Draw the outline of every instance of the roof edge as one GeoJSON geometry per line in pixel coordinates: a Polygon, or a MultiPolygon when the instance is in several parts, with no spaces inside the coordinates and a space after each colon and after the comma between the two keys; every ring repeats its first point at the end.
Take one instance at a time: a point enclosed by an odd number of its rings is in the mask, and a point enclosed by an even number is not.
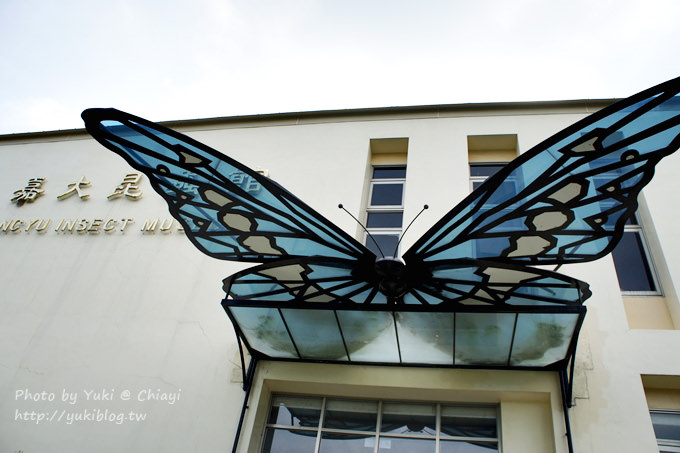
{"type": "MultiPolygon", "coordinates": [[[[342,109],[239,115],[231,116],[161,121],[157,123],[172,128],[185,127],[198,128],[223,124],[282,122],[296,123],[319,119],[379,116],[404,115],[418,115],[437,116],[456,113],[468,113],[478,111],[494,111],[507,112],[515,110],[538,109],[582,109],[588,113],[605,107],[620,99],[611,99],[594,99],[539,101],[473,103],[378,107],[342,109]]],[[[20,141],[38,139],[55,139],[62,140],[68,138],[75,139],[89,137],[84,127],[83,128],[4,134],[0,134],[0,142],[20,141]]]]}

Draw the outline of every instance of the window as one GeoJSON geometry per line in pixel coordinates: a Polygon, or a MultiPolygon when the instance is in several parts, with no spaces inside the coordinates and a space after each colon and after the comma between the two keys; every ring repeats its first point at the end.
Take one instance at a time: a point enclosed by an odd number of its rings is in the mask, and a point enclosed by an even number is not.
{"type": "MultiPolygon", "coordinates": [[[[470,182],[471,190],[474,190],[480,186],[488,177],[492,176],[507,164],[505,161],[501,163],[470,163],[470,182]]],[[[514,182],[512,185],[513,192],[515,188],[514,182]]]]}
{"type": "MultiPolygon", "coordinates": [[[[475,190],[488,178],[495,174],[507,164],[503,162],[491,163],[481,163],[470,163],[470,186],[471,190],[475,190]]],[[[506,238],[501,237],[480,241],[476,241],[474,247],[474,257],[481,259],[492,257],[497,257],[500,250],[507,248],[508,243],[506,238]]],[[[503,194],[512,195],[516,194],[518,190],[516,177],[510,176],[503,181],[500,187],[499,195],[503,194]]],[[[512,220],[518,230],[523,228],[521,220],[512,220]]],[[[495,206],[492,202],[481,207],[483,211],[490,209],[495,206]]],[[[509,209],[504,209],[500,214],[510,214],[509,209]]],[[[511,225],[508,222],[507,226],[511,225]]]]}
{"type": "Polygon", "coordinates": [[[494,406],[474,406],[445,404],[343,399],[273,395],[262,448],[262,453],[364,453],[386,452],[441,453],[465,452],[470,453],[487,453],[498,452],[498,409],[494,406]]]}
{"type": "Polygon", "coordinates": [[[636,215],[625,224],[623,237],[612,253],[621,291],[626,295],[660,295],[660,290],[646,242],[643,230],[636,215]]]}
{"type": "Polygon", "coordinates": [[[403,223],[403,208],[404,188],[406,172],[406,166],[374,166],[372,178],[370,183],[367,213],[366,227],[370,234],[366,236],[365,241],[366,246],[379,257],[396,255],[398,243],[403,223]]]}
{"type": "Polygon", "coordinates": [[[674,410],[663,410],[653,409],[650,413],[660,453],[671,453],[680,452],[680,411],[674,410]]]}

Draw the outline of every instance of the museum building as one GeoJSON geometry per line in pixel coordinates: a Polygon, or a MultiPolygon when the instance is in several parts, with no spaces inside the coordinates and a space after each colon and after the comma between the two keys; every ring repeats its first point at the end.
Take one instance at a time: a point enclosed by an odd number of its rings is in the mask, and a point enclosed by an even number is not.
{"type": "MultiPolygon", "coordinates": [[[[276,296],[319,274],[331,282],[325,262],[292,263],[269,273],[272,296],[244,302],[237,299],[253,260],[216,259],[205,241],[192,238],[144,173],[98,143],[85,129],[0,135],[1,172],[0,255],[4,261],[0,305],[0,448],[9,452],[171,451],[304,452],[560,453],[565,452],[680,452],[680,304],[674,285],[680,285],[680,200],[680,153],[665,157],[638,198],[638,210],[626,223],[622,239],[612,253],[594,261],[534,267],[543,282],[553,270],[566,277],[554,285],[524,294],[531,304],[488,309],[478,288],[472,302],[448,306],[442,293],[360,304],[325,299],[324,287],[306,303],[280,304],[276,296]],[[560,306],[535,300],[539,290],[565,300],[560,306]]],[[[571,124],[613,104],[612,100],[443,105],[304,112],[174,121],[161,124],[219,151],[253,171],[229,170],[226,177],[248,195],[259,192],[263,178],[275,182],[378,256],[402,255],[458,204],[511,161],[571,124]]],[[[222,194],[194,184],[189,169],[173,178],[173,193],[193,193],[227,206],[222,194]]],[[[523,271],[499,265],[488,280],[509,278],[523,271]]],[[[479,243],[466,259],[489,257],[492,241],[479,243]]],[[[517,183],[514,172],[501,182],[511,192],[517,183]]],[[[231,221],[251,229],[252,221],[232,215],[231,221]]],[[[489,200],[479,210],[494,209],[489,200]]],[[[186,154],[188,169],[195,155],[186,154]]]]}

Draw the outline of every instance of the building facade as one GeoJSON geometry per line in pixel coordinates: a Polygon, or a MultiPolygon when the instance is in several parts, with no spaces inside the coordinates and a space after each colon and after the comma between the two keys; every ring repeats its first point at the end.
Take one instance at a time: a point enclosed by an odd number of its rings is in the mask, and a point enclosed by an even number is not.
{"type": "MultiPolygon", "coordinates": [[[[680,190],[680,153],[664,159],[640,198],[636,219],[628,224],[622,245],[612,254],[594,262],[562,266],[559,272],[589,283],[592,293],[577,345],[570,407],[565,418],[559,374],[547,371],[322,363],[291,361],[257,361],[242,418],[244,376],[236,333],[222,307],[222,279],[250,265],[210,258],[194,247],[146,178],[81,130],[0,136],[1,169],[0,192],[6,198],[0,215],[0,252],[4,262],[0,303],[0,446],[3,451],[226,451],[238,436],[236,451],[465,452],[568,452],[570,436],[575,452],[631,452],[680,451],[680,362],[675,351],[680,350],[680,307],[675,288],[680,282],[680,211],[674,195],[680,190]]],[[[606,100],[432,106],[297,113],[182,121],[167,124],[275,180],[337,226],[374,248],[405,251],[435,222],[501,166],[553,134],[613,102],[606,100]],[[368,241],[363,228],[337,206],[341,204],[362,222],[377,241],[368,241]],[[430,205],[397,245],[404,229],[425,204],[430,205]]]]}

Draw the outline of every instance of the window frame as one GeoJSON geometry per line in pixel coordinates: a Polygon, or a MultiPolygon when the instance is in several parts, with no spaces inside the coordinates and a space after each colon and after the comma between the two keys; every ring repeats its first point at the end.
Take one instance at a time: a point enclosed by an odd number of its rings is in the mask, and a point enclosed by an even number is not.
{"type": "MultiPolygon", "coordinates": [[[[650,291],[632,290],[625,290],[621,289],[622,296],[633,297],[647,297],[664,296],[663,290],[660,281],[659,277],[645,232],[645,228],[640,220],[637,211],[633,216],[630,222],[625,224],[623,234],[635,234],[638,238],[641,249],[641,256],[649,270],[652,285],[654,286],[654,290],[650,291]]],[[[616,261],[612,250],[612,260],[616,268],[616,261]]],[[[621,288],[620,278],[617,271],[617,279],[621,288]]],[[[619,243],[617,247],[621,244],[619,243]]]]}
{"type": "Polygon", "coordinates": [[[266,446],[267,430],[283,429],[292,432],[297,431],[316,432],[314,453],[320,452],[323,433],[355,435],[363,436],[366,440],[373,439],[373,453],[378,453],[382,450],[380,446],[382,439],[406,439],[421,440],[429,442],[434,441],[435,451],[440,452],[439,444],[443,441],[482,442],[496,443],[496,452],[502,452],[501,441],[501,415],[500,404],[478,403],[480,404],[433,401],[384,399],[380,398],[362,398],[315,395],[282,393],[274,392],[269,395],[268,406],[260,444],[257,451],[263,453],[266,446]],[[494,408],[496,438],[486,437],[442,435],[442,407],[494,408]],[[435,411],[435,434],[429,434],[415,433],[411,434],[382,432],[382,423],[385,403],[434,405],[435,411]],[[377,403],[375,426],[374,431],[331,428],[325,428],[324,424],[328,400],[364,401],[377,403]],[[318,424],[315,428],[309,427],[298,427],[293,424],[287,425],[270,423],[271,413],[274,407],[273,401],[278,397],[321,399],[321,405],[318,424]]]}
{"type": "MultiPolygon", "coordinates": [[[[660,453],[671,453],[680,452],[680,440],[666,439],[659,439],[657,436],[657,443],[660,449],[660,453]]],[[[651,416],[654,414],[668,414],[673,415],[677,417],[680,425],[680,410],[670,409],[650,409],[650,417],[654,426],[653,418],[651,416]]],[[[655,437],[656,435],[656,429],[655,431],[655,437]]]]}
{"type": "MultiPolygon", "coordinates": [[[[469,184],[470,192],[474,191],[476,188],[474,187],[475,183],[482,183],[491,176],[494,174],[486,176],[476,175],[472,176],[472,167],[490,167],[494,166],[501,167],[501,168],[509,163],[509,161],[492,161],[486,162],[468,162],[469,174],[469,184]]],[[[500,170],[500,168],[495,173],[500,170]]]]}
{"type": "MultiPolygon", "coordinates": [[[[407,166],[404,164],[395,164],[391,165],[371,165],[371,179],[369,182],[365,213],[365,218],[366,230],[363,235],[363,244],[372,250],[375,245],[368,235],[380,235],[395,236],[397,240],[397,249],[393,251],[394,255],[398,257],[399,251],[399,241],[403,228],[403,219],[405,192],[406,174],[407,166]],[[401,204],[397,205],[374,205],[372,202],[373,194],[373,190],[376,185],[384,185],[386,184],[401,184],[402,188],[401,193],[401,204]],[[401,227],[368,227],[368,216],[373,213],[398,213],[402,215],[401,227]],[[374,175],[376,169],[397,168],[404,170],[404,177],[400,178],[376,178],[374,175]]],[[[389,251],[383,251],[388,256],[390,256],[389,251]]],[[[380,253],[376,250],[376,254],[380,253]]]]}

